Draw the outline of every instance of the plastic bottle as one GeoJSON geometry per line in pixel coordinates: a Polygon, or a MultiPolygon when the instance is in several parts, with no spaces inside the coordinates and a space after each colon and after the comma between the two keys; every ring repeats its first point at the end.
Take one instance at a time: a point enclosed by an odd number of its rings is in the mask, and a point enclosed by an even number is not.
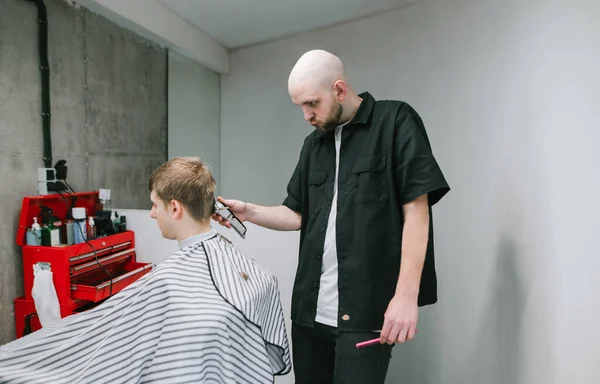
{"type": "Polygon", "coordinates": [[[56,246],[60,245],[60,230],[53,225],[54,218],[52,214],[52,210],[50,208],[42,206],[42,213],[43,211],[42,222],[43,226],[41,230],[41,246],[56,246]]]}
{"type": "Polygon", "coordinates": [[[32,231],[33,229],[36,233],[37,241],[37,245],[40,246],[41,246],[42,241],[41,240],[41,225],[38,223],[37,218],[36,216],[34,219],[34,223],[32,226],[32,231]]]}
{"type": "Polygon", "coordinates": [[[116,212],[115,210],[111,211],[111,217],[110,215],[111,224],[114,230],[114,233],[119,233],[119,229],[116,212]]]}
{"type": "Polygon", "coordinates": [[[41,227],[39,223],[37,221],[37,217],[33,218],[34,223],[33,223],[31,228],[27,230],[26,239],[26,244],[32,246],[40,246],[41,244],[41,227]]]}
{"type": "Polygon", "coordinates": [[[127,231],[127,225],[126,216],[120,216],[119,230],[119,234],[120,233],[127,231]]]}
{"type": "Polygon", "coordinates": [[[55,226],[55,223],[60,223],[60,220],[56,221],[56,220],[50,224],[50,246],[57,246],[61,244],[60,237],[60,227],[55,226]]]}
{"type": "Polygon", "coordinates": [[[92,240],[96,238],[96,229],[93,217],[90,216],[89,218],[88,225],[88,240],[92,240]]]}
{"type": "Polygon", "coordinates": [[[44,246],[50,246],[50,230],[49,225],[51,225],[51,218],[48,217],[49,213],[47,207],[42,206],[41,209],[42,210],[41,217],[41,245],[44,246]]]}
{"type": "Polygon", "coordinates": [[[56,246],[60,245],[60,232],[58,228],[54,226],[52,220],[47,224],[45,224],[41,230],[41,245],[46,246],[56,246]]]}
{"type": "Polygon", "coordinates": [[[82,207],[72,208],[72,216],[74,220],[74,244],[79,244],[85,242],[87,238],[86,221],[86,213],[85,208],[82,207]]]}
{"type": "Polygon", "coordinates": [[[63,241],[63,225],[62,220],[61,220],[57,217],[53,216],[52,218],[53,222],[53,226],[56,230],[57,234],[53,232],[53,236],[55,236],[55,238],[53,238],[53,245],[51,246],[56,246],[61,244],[65,244],[65,241],[63,241]]]}
{"type": "Polygon", "coordinates": [[[74,221],[70,212],[67,212],[67,217],[63,225],[63,243],[67,245],[73,245],[74,243],[74,221]]]}

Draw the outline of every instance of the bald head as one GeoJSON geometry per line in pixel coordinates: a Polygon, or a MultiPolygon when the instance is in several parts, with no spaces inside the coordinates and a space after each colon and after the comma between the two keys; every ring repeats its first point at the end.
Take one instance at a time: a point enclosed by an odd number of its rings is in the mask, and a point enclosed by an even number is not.
{"type": "Polygon", "coordinates": [[[321,91],[330,89],[336,81],[341,80],[346,81],[345,76],[343,63],[338,57],[324,50],[311,50],[301,56],[291,71],[288,81],[288,89],[291,95],[296,93],[299,88],[314,91],[321,91]]]}
{"type": "Polygon", "coordinates": [[[290,73],[288,81],[288,90],[293,103],[302,108],[304,119],[316,128],[324,132],[332,132],[339,123],[347,122],[354,115],[362,100],[347,83],[343,64],[339,58],[325,50],[311,50],[300,57],[290,73]]]}

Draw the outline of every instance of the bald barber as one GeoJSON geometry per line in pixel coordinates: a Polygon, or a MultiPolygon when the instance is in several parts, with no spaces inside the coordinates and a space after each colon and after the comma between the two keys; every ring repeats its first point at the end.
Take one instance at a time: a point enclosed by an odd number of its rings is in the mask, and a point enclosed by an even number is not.
{"type": "MultiPolygon", "coordinates": [[[[292,335],[293,361],[296,383],[306,384],[331,383],[384,383],[393,345],[414,339],[416,331],[419,307],[437,302],[437,285],[435,268],[431,209],[450,189],[434,156],[421,118],[409,104],[401,101],[376,101],[368,92],[357,94],[348,81],[343,64],[337,56],[322,50],[312,50],[301,56],[289,74],[288,89],[293,103],[302,109],[304,119],[316,129],[305,138],[297,165],[287,187],[287,195],[282,205],[267,207],[235,200],[222,200],[242,220],[275,230],[301,230],[299,260],[292,298],[292,335]],[[356,343],[380,337],[380,344],[358,349],[356,343]]],[[[214,217],[228,228],[230,223],[214,217]]]]}

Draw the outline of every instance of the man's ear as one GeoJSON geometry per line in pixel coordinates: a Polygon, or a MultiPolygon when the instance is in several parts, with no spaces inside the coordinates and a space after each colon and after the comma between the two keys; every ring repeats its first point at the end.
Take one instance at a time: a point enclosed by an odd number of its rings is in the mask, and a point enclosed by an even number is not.
{"type": "Polygon", "coordinates": [[[344,101],[345,98],[347,94],[347,87],[344,81],[342,80],[337,80],[333,85],[333,89],[335,97],[341,102],[344,101]]]}
{"type": "Polygon", "coordinates": [[[183,213],[183,208],[182,204],[179,201],[175,200],[171,200],[170,204],[170,208],[173,219],[179,219],[182,217],[183,213]]]}

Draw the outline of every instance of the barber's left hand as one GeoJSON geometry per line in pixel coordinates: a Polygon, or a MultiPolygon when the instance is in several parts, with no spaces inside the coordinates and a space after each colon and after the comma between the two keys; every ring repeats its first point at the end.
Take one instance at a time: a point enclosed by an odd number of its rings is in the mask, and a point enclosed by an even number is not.
{"type": "Polygon", "coordinates": [[[385,344],[401,343],[414,339],[418,317],[418,305],[417,298],[403,296],[396,294],[390,302],[384,316],[384,324],[380,336],[380,343],[385,344]]]}

